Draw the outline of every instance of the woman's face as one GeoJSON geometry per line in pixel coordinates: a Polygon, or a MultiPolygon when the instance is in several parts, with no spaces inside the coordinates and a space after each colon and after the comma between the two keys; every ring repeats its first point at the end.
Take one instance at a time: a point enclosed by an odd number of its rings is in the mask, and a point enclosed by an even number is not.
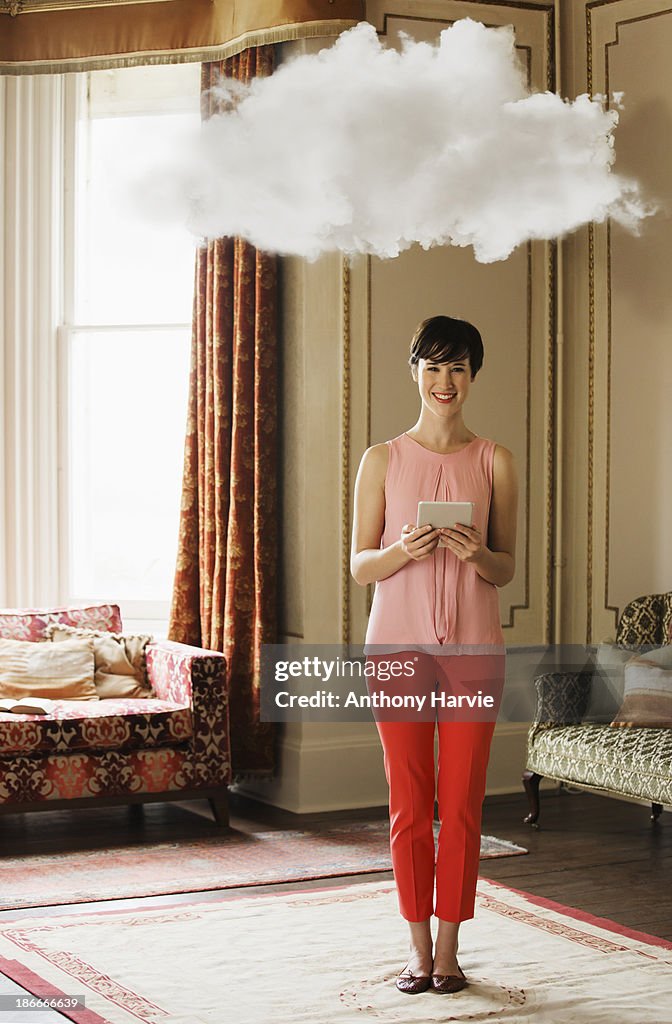
{"type": "Polygon", "coordinates": [[[452,418],[462,407],[469,391],[471,380],[471,371],[468,356],[445,363],[435,363],[421,358],[417,365],[417,379],[420,396],[424,406],[435,415],[445,418],[452,418]]]}

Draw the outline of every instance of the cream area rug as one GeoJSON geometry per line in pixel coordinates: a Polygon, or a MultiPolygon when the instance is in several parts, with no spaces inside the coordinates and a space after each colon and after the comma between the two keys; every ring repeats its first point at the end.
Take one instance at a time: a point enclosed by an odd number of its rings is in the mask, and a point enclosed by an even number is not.
{"type": "Polygon", "coordinates": [[[0,971],[35,994],[85,995],[85,1009],[59,1011],[78,1024],[348,1024],[365,1021],[411,1024],[454,1021],[517,1024],[658,1024],[671,1021],[672,945],[484,880],[479,881],[476,917],[461,927],[460,960],[470,984],[459,994],[407,996],[395,990],[394,978],[405,962],[406,928],[398,913],[395,889],[389,883],[373,882],[289,893],[246,895],[151,909],[109,911],[7,921],[0,927],[0,971]]]}

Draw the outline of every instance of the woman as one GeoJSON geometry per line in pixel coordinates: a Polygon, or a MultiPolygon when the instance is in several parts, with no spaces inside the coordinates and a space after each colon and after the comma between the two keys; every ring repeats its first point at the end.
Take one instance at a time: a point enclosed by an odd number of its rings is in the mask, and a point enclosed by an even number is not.
{"type": "MultiPolygon", "coordinates": [[[[411,342],[409,365],[421,399],[420,418],[406,433],[365,451],[356,480],[351,572],[358,584],[377,583],[365,642],[370,661],[392,650],[401,661],[411,651],[421,685],[437,693],[486,691],[499,697],[504,677],[504,650],[497,589],[513,579],[517,509],[517,481],[512,452],[466,428],[462,410],[484,358],[479,331],[467,321],[438,315],[420,323],[411,342]],[[474,502],[473,524],[444,529],[415,525],[418,500],[474,502]]],[[[410,925],[410,955],[395,985],[401,991],[413,995],[431,987],[441,993],[458,991],[468,984],[457,960],[459,922],[473,917],[480,845],[481,814],[487,764],[497,707],[493,713],[457,719],[438,713],[439,748],[438,779],[434,768],[435,715],[422,721],[408,713],[403,721],[376,718],[383,749],[390,801],[390,845],[400,912],[410,925]],[[433,827],[435,787],[441,824],[435,860],[433,827]],[[436,945],[432,948],[431,912],[439,918],[436,945]]]]}

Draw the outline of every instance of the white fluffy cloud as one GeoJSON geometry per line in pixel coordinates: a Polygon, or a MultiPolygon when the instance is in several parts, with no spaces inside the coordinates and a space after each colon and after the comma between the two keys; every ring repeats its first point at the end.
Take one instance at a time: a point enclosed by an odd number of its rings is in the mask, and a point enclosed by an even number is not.
{"type": "Polygon", "coordinates": [[[473,246],[477,261],[502,260],[527,239],[559,237],[585,223],[610,217],[634,229],[654,208],[641,198],[637,184],[613,172],[613,134],[619,114],[584,95],[571,102],[549,92],[530,94],[515,53],[513,28],[490,28],[466,18],[442,32],[437,45],[404,39],[401,52],[382,46],[373,27],[365,22],[341,35],[330,48],[283,63],[270,78],[255,80],[249,88],[223,80],[219,90],[229,109],[205,122],[198,140],[168,157],[152,179],[152,206],[164,216],[181,218],[199,236],[240,235],[266,251],[314,258],[331,249],[393,257],[413,244],[473,246]]]}

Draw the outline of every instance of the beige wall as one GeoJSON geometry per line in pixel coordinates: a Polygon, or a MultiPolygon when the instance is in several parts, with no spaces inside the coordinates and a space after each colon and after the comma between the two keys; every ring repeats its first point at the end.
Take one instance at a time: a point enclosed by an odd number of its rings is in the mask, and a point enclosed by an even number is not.
{"type": "Polygon", "coordinates": [[[566,93],[624,91],[624,105],[616,135],[617,171],[635,177],[663,203],[659,215],[644,225],[641,237],[635,239],[618,226],[597,225],[577,233],[563,244],[565,339],[565,426],[557,442],[561,450],[562,520],[565,525],[563,553],[566,558],[558,603],[563,635],[578,642],[613,635],[618,614],[629,600],[641,594],[672,590],[672,541],[668,524],[672,484],[669,469],[672,464],[672,297],[667,279],[672,243],[669,215],[672,148],[672,75],[669,58],[672,36],[672,9],[664,0],[619,0],[599,6],[579,2],[563,6],[563,77],[566,93]]]}
{"type": "MultiPolygon", "coordinates": [[[[615,227],[611,237],[611,322],[612,380],[610,405],[611,451],[610,544],[608,603],[619,607],[638,593],[668,590],[672,587],[672,344],[672,293],[669,268],[672,264],[672,238],[668,219],[662,216],[646,226],[645,235],[637,240],[615,227]]],[[[672,92],[669,87],[661,96],[660,83],[671,78],[669,57],[672,52],[672,8],[654,18],[621,26],[618,45],[609,46],[609,72],[613,88],[623,89],[628,101],[620,123],[618,170],[635,176],[666,204],[668,212],[672,207],[672,92]]]]}
{"type": "MultiPolygon", "coordinates": [[[[468,249],[411,250],[395,260],[325,258],[312,265],[285,260],[283,339],[283,632],[310,643],[364,638],[370,596],[349,577],[348,558],[353,480],[362,453],[369,444],[399,434],[417,419],[418,398],[406,369],[408,342],[419,319],[440,312],[466,316],[482,330],[487,357],[470,398],[467,423],[477,433],[497,439],[515,451],[522,480],[517,578],[500,593],[502,617],[508,644],[597,641],[614,631],[616,611],[637,594],[672,589],[672,538],[667,524],[672,500],[672,343],[672,292],[666,280],[672,236],[668,214],[660,214],[637,239],[604,225],[580,230],[556,246],[534,243],[501,264],[479,265],[468,249]]],[[[572,97],[585,90],[624,90],[626,105],[616,137],[619,170],[636,175],[664,201],[668,200],[672,109],[672,76],[667,59],[672,43],[672,12],[662,0],[617,0],[597,6],[575,0],[561,6],[560,46],[563,95],[572,97]]],[[[296,811],[384,804],[388,798],[375,726],[336,723],[288,728],[278,779],[245,790],[296,811]]],[[[534,87],[542,89],[554,81],[552,4],[457,3],[450,0],[374,0],[366,14],[393,46],[398,27],[419,38],[434,39],[447,20],[469,15],[494,25],[512,23],[534,87]]],[[[488,779],[489,793],[516,790],[525,755],[525,722],[497,726],[488,779]]],[[[291,46],[318,49],[320,42],[291,46]]]]}

